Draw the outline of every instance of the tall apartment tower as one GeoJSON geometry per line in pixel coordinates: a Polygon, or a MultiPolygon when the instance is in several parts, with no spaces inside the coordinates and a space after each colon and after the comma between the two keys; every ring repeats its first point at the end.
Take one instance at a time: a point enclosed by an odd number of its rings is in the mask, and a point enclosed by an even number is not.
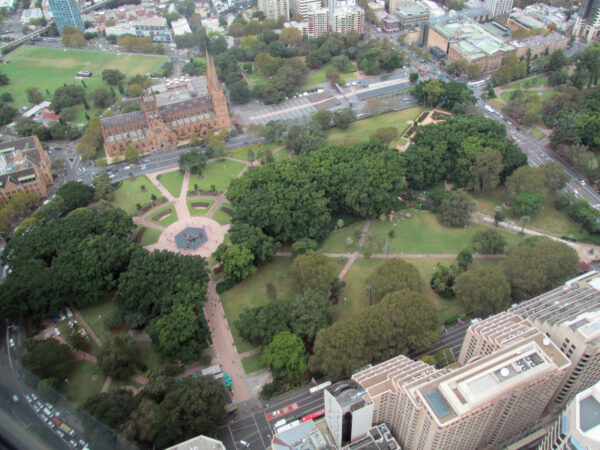
{"type": "Polygon", "coordinates": [[[463,364],[475,357],[490,354],[516,340],[533,334],[539,331],[544,332],[572,363],[561,384],[548,407],[549,411],[562,409],[568,401],[581,391],[590,387],[600,381],[600,273],[590,272],[567,282],[562,286],[530,300],[521,303],[504,312],[491,317],[471,326],[466,332],[458,361],[463,364]]]}
{"type": "Polygon", "coordinates": [[[313,6],[306,12],[305,19],[307,23],[308,33],[307,31],[307,36],[312,39],[317,38],[327,33],[328,29],[328,16],[329,12],[327,8],[324,8],[320,6],[313,6]]]}
{"type": "Polygon", "coordinates": [[[366,434],[372,426],[373,420],[373,404],[364,399],[365,390],[354,381],[341,381],[327,388],[324,392],[325,416],[326,422],[338,448],[356,440],[366,434]]]}
{"type": "Polygon", "coordinates": [[[307,13],[311,10],[317,8],[321,8],[322,5],[321,0],[290,0],[289,3],[290,15],[297,14],[301,15],[303,20],[307,20],[307,13]]]}
{"type": "Polygon", "coordinates": [[[538,450],[559,450],[582,449],[596,449],[600,448],[600,383],[597,384],[581,392],[571,401],[563,412],[557,419],[549,430],[541,444],[539,445],[538,450]]]}
{"type": "Polygon", "coordinates": [[[258,0],[258,6],[259,10],[265,14],[267,18],[276,20],[283,15],[288,21],[290,17],[290,11],[289,4],[288,0],[258,0]]]}
{"type": "MultiPolygon", "coordinates": [[[[364,10],[352,2],[343,3],[338,1],[333,12],[330,10],[330,27],[332,31],[339,33],[344,36],[351,31],[355,31],[361,34],[364,32],[364,10]]],[[[334,0],[330,3],[335,3],[335,0],[334,0]]]]}
{"type": "Polygon", "coordinates": [[[61,35],[64,27],[67,26],[79,29],[83,31],[85,29],[77,4],[76,0],[49,0],[49,4],[58,30],[61,35]]]}
{"type": "Polygon", "coordinates": [[[513,5],[513,0],[484,0],[484,8],[491,12],[492,16],[507,15],[511,12],[513,5]]]}
{"type": "Polygon", "coordinates": [[[207,69],[206,73],[207,79],[207,90],[209,95],[212,99],[216,118],[216,129],[227,129],[231,128],[231,124],[227,100],[223,90],[219,82],[213,59],[207,52],[206,57],[207,69]]]}
{"type": "Polygon", "coordinates": [[[374,423],[386,422],[404,449],[458,449],[465,450],[497,446],[512,435],[533,424],[539,419],[570,365],[569,359],[542,333],[538,332],[489,355],[473,359],[463,366],[454,365],[442,370],[436,370],[424,363],[401,356],[355,374],[352,378],[367,391],[363,399],[374,404],[374,423]]]}
{"type": "Polygon", "coordinates": [[[600,33],[600,0],[583,0],[580,7],[577,20],[573,30],[573,34],[585,37],[589,41],[597,38],[600,33]]]}

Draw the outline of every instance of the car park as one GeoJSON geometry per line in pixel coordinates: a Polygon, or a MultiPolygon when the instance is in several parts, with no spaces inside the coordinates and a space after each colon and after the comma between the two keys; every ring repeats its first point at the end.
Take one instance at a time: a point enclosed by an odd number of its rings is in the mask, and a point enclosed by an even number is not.
{"type": "Polygon", "coordinates": [[[56,433],[62,438],[64,438],[65,435],[63,431],[59,430],[56,430],[56,433]]]}

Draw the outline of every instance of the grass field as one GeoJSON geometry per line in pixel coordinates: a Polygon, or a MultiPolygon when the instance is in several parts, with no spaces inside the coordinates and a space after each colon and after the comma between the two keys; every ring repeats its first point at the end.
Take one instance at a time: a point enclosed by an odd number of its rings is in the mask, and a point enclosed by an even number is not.
{"type": "Polygon", "coordinates": [[[250,161],[249,156],[249,152],[251,149],[254,155],[254,160],[258,159],[260,150],[267,149],[273,150],[281,146],[281,144],[271,143],[261,145],[256,148],[252,148],[247,150],[235,151],[229,152],[228,155],[234,158],[246,161],[250,161]]]}
{"type": "Polygon", "coordinates": [[[191,216],[204,216],[210,209],[214,203],[215,200],[211,199],[196,199],[192,200],[187,200],[188,209],[189,209],[191,216]],[[192,203],[208,203],[207,207],[203,209],[196,209],[192,208],[192,203]]]}
{"type": "MultiPolygon", "coordinates": [[[[144,233],[140,242],[140,245],[145,246],[153,244],[157,242],[159,238],[161,233],[160,231],[153,228],[145,227],[138,227],[141,228],[145,228],[146,231],[144,233]]],[[[137,235],[137,230],[136,233],[137,235]]]]}
{"type": "Polygon", "coordinates": [[[164,227],[166,227],[177,221],[178,219],[175,209],[173,205],[168,205],[153,212],[149,217],[150,221],[164,227]],[[153,218],[163,212],[168,211],[166,210],[171,210],[171,214],[165,217],[160,220],[154,220],[153,218]]]}
{"type": "Polygon", "coordinates": [[[266,367],[261,360],[261,354],[256,354],[242,359],[242,364],[244,371],[246,375],[256,372],[266,367]]]}
{"type": "Polygon", "coordinates": [[[223,203],[214,214],[212,218],[220,224],[225,225],[231,222],[232,218],[231,216],[223,211],[222,210],[223,207],[226,207],[230,209],[234,209],[233,208],[231,204],[223,203]]]}
{"type": "Polygon", "coordinates": [[[184,176],[178,169],[174,171],[165,173],[160,175],[160,183],[175,197],[179,197],[184,176]]]}
{"type": "MultiPolygon", "coordinates": [[[[526,96],[537,96],[542,101],[546,100],[556,94],[553,90],[539,90],[537,91],[525,91],[526,96]]],[[[504,102],[508,102],[513,91],[505,91],[500,94],[500,96],[504,102]]]]}
{"type": "Polygon", "coordinates": [[[151,183],[146,176],[142,176],[129,179],[123,180],[119,188],[114,191],[114,201],[118,207],[122,208],[129,214],[133,215],[137,209],[136,204],[143,206],[151,203],[151,194],[161,197],[161,195],[157,188],[151,183]],[[145,187],[146,191],[142,193],[141,186],[145,187]]]}
{"type": "Polygon", "coordinates": [[[531,78],[521,80],[502,86],[503,89],[513,89],[539,87],[543,87],[547,86],[548,77],[543,75],[542,75],[531,78]]]}
{"type": "Polygon", "coordinates": [[[109,313],[118,309],[112,298],[109,298],[81,309],[80,313],[99,339],[103,343],[109,340],[115,333],[105,328],[103,324],[103,318],[109,313]]]}
{"type": "Polygon", "coordinates": [[[89,397],[100,392],[104,383],[106,378],[101,372],[96,364],[88,361],[78,361],[68,381],[63,385],[62,392],[70,398],[75,403],[80,405],[89,397]]]}
{"type": "Polygon", "coordinates": [[[229,160],[224,161],[215,161],[208,163],[202,174],[201,178],[197,175],[192,175],[189,184],[189,189],[194,189],[194,186],[197,184],[200,190],[209,191],[213,184],[219,192],[227,189],[232,179],[236,178],[245,166],[243,163],[229,160]]]}
{"type": "Polygon", "coordinates": [[[341,130],[337,128],[333,128],[329,133],[327,139],[328,142],[339,143],[346,141],[358,140],[363,141],[368,139],[370,134],[379,128],[393,126],[398,128],[400,135],[407,129],[409,125],[407,121],[416,119],[423,110],[421,107],[414,107],[399,111],[383,114],[378,116],[356,121],[350,124],[349,128],[345,130],[341,130]]]}
{"type": "Polygon", "coordinates": [[[256,71],[254,71],[250,74],[246,74],[247,79],[250,86],[261,86],[266,84],[269,82],[269,78],[268,78],[256,71]]]}
{"type": "MultiPolygon", "coordinates": [[[[326,73],[328,69],[332,68],[332,64],[327,64],[319,69],[311,72],[308,76],[305,81],[301,87],[304,89],[313,89],[317,87],[321,84],[327,82],[326,73]]],[[[352,64],[350,64],[346,67],[344,72],[339,72],[340,76],[340,84],[355,80],[356,78],[356,67],[352,64]]]]}
{"type": "MultiPolygon", "coordinates": [[[[102,83],[101,72],[106,69],[118,69],[128,77],[138,74],[144,74],[154,72],[167,58],[162,56],[122,54],[118,55],[109,53],[80,50],[69,50],[65,51],[58,49],[23,46],[8,54],[5,58],[10,64],[3,65],[2,72],[6,73],[10,80],[10,85],[0,87],[0,93],[9,92],[13,95],[15,106],[28,105],[25,89],[32,87],[38,87],[41,92],[49,101],[55,89],[69,83],[82,83],[74,77],[79,70],[87,70],[93,72],[93,77],[84,80],[87,86],[86,92],[91,93],[102,83]],[[49,96],[46,91],[50,92],[49,96]]],[[[74,122],[79,123],[84,119],[85,112],[81,104],[74,122]]],[[[91,117],[99,110],[90,103],[90,109],[88,113],[91,117]]]]}
{"type": "MultiPolygon", "coordinates": [[[[572,221],[568,216],[565,211],[559,211],[554,208],[554,199],[550,193],[543,200],[541,211],[536,215],[532,215],[530,224],[526,227],[537,229],[541,231],[559,236],[564,235],[571,235],[578,238],[583,238],[588,237],[587,231],[581,232],[581,226],[572,221]]],[[[509,202],[509,195],[505,187],[502,186],[482,195],[478,195],[468,194],[476,201],[478,210],[493,215],[495,206],[509,202]]],[[[512,214],[511,210],[504,208],[505,217],[518,223],[519,218],[518,215],[512,214]]]]}

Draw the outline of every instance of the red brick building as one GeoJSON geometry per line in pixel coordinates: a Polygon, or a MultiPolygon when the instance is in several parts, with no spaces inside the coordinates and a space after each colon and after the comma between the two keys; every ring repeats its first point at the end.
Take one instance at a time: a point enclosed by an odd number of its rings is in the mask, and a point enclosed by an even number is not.
{"type": "Polygon", "coordinates": [[[38,193],[42,198],[47,196],[47,186],[53,183],[51,171],[51,161],[47,152],[43,149],[37,136],[32,136],[6,142],[0,144],[0,203],[6,204],[15,193],[22,191],[30,191],[38,193]]]}
{"type": "Polygon", "coordinates": [[[188,139],[194,132],[200,137],[204,136],[209,129],[215,132],[232,127],[226,98],[218,79],[212,58],[207,56],[207,77],[181,78],[177,80],[169,81],[162,85],[150,87],[140,99],[140,110],[107,118],[100,119],[105,148],[108,158],[113,159],[123,156],[127,145],[136,146],[140,154],[147,154],[161,148],[169,147],[188,139]]]}

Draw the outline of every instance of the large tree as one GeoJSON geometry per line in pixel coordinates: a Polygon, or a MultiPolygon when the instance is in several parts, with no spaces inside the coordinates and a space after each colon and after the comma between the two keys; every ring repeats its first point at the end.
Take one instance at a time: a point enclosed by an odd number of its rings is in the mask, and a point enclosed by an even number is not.
{"type": "Polygon", "coordinates": [[[225,386],[211,377],[203,377],[195,379],[186,379],[182,382],[177,384],[175,388],[166,395],[159,408],[159,421],[154,446],[162,448],[184,441],[200,434],[207,435],[215,435],[219,427],[227,422],[227,414],[224,408],[228,398],[225,386]]]}
{"type": "Polygon", "coordinates": [[[290,274],[294,281],[299,292],[303,292],[309,289],[325,294],[328,293],[332,283],[336,275],[335,267],[330,259],[321,253],[313,251],[302,255],[297,256],[294,260],[290,269],[290,274]]]}
{"type": "Polygon", "coordinates": [[[422,290],[422,281],[418,269],[413,265],[400,258],[394,258],[385,261],[377,266],[372,274],[366,280],[375,290],[375,297],[376,301],[381,300],[386,295],[396,291],[409,290],[418,292],[422,290]]]}
{"type": "Polygon", "coordinates": [[[124,336],[116,335],[104,344],[100,350],[98,356],[98,365],[104,374],[115,379],[126,379],[134,373],[135,369],[138,364],[138,349],[134,340],[129,336],[124,336]]]}
{"type": "Polygon", "coordinates": [[[31,341],[25,345],[25,352],[21,359],[23,366],[47,384],[57,388],[69,377],[75,366],[75,358],[69,346],[61,343],[54,339],[48,339],[46,340],[37,340],[31,341]]]}
{"type": "Polygon", "coordinates": [[[181,153],[179,156],[179,170],[189,170],[193,174],[201,174],[206,166],[206,156],[197,149],[193,149],[188,152],[181,153]]]}
{"type": "Polygon", "coordinates": [[[259,263],[267,261],[271,261],[274,256],[279,249],[280,244],[271,237],[262,232],[260,228],[239,223],[236,219],[229,229],[229,234],[232,244],[244,244],[254,256],[254,262],[259,263]]]}
{"type": "Polygon", "coordinates": [[[507,279],[511,286],[513,298],[519,300],[533,297],[556,287],[576,274],[576,269],[579,258],[575,250],[563,243],[544,238],[530,238],[521,246],[511,251],[505,260],[501,264],[507,279]]]}
{"type": "Polygon", "coordinates": [[[265,364],[271,369],[281,373],[285,373],[289,379],[302,375],[307,371],[308,354],[302,341],[298,336],[288,331],[283,331],[274,336],[270,344],[264,347],[261,357],[265,364]]]}
{"type": "Polygon", "coordinates": [[[510,286],[506,279],[505,275],[500,270],[483,266],[479,266],[457,277],[453,288],[457,297],[464,305],[469,312],[476,316],[486,316],[507,309],[510,304],[510,286]]]}
{"type": "Polygon", "coordinates": [[[60,195],[63,199],[65,203],[66,212],[68,212],[81,207],[87,206],[94,198],[95,193],[94,188],[83,183],[74,181],[70,181],[61,186],[57,191],[55,195],[60,195]]]}
{"type": "Polygon", "coordinates": [[[223,263],[223,269],[226,280],[235,281],[240,281],[245,279],[257,270],[254,264],[254,256],[248,247],[243,243],[241,244],[233,244],[226,249],[219,257],[218,260],[223,263]]]}
{"type": "Polygon", "coordinates": [[[354,371],[368,363],[370,360],[370,355],[366,343],[364,332],[358,324],[351,320],[333,322],[333,325],[318,332],[316,337],[312,356],[309,361],[309,367],[313,370],[324,373],[330,378],[335,380],[342,378],[349,377],[354,371]]]}
{"type": "Polygon", "coordinates": [[[525,192],[533,194],[537,193],[544,197],[546,190],[547,179],[543,169],[529,166],[524,166],[517,169],[506,181],[506,186],[510,194],[512,199],[521,193],[525,192]]]}
{"type": "Polygon", "coordinates": [[[465,227],[469,222],[471,213],[474,208],[474,206],[467,196],[460,192],[453,192],[448,199],[443,199],[438,210],[440,222],[444,225],[454,227],[465,227]]]}
{"type": "Polygon", "coordinates": [[[507,245],[506,240],[502,234],[496,230],[492,229],[486,229],[477,232],[473,238],[473,246],[476,252],[480,254],[500,254],[505,252],[507,245]]]}
{"type": "Polygon", "coordinates": [[[472,178],[470,184],[471,189],[475,192],[479,193],[493,189],[500,184],[500,176],[504,169],[501,153],[491,148],[486,148],[475,156],[475,161],[471,167],[470,170],[472,178]]]}

